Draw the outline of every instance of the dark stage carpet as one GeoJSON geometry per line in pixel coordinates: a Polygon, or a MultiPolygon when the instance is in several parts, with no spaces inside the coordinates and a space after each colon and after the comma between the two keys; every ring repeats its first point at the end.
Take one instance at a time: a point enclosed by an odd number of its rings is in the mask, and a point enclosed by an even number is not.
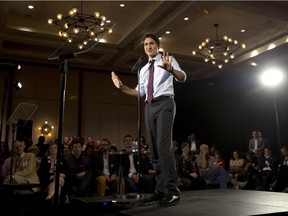
{"type": "MultiPolygon", "coordinates": [[[[198,216],[236,216],[269,215],[288,215],[288,194],[286,193],[267,192],[244,190],[235,190],[229,189],[225,190],[217,189],[210,189],[212,190],[189,191],[181,192],[181,201],[178,205],[166,207],[156,205],[146,206],[136,206],[133,200],[129,203],[129,199],[122,203],[114,203],[114,207],[118,205],[118,211],[117,215],[130,216],[149,216],[153,215],[160,216],[184,216],[189,215],[198,216]]],[[[89,200],[83,200],[85,204],[93,205],[93,197],[89,200]]],[[[94,202],[95,207],[99,205],[94,202]]]]}
{"type": "Polygon", "coordinates": [[[32,203],[25,198],[28,204],[23,205],[23,200],[16,200],[15,207],[9,210],[14,215],[22,216],[26,215],[33,216],[43,216],[60,215],[60,214],[72,216],[127,216],[184,216],[188,215],[197,216],[242,216],[265,215],[288,215],[288,194],[286,193],[267,192],[246,190],[239,190],[227,189],[225,190],[217,189],[208,190],[190,191],[181,192],[181,202],[177,205],[167,207],[165,206],[158,206],[157,204],[149,206],[136,206],[137,198],[128,197],[124,199],[116,199],[112,197],[98,198],[100,197],[81,197],[71,200],[70,204],[56,206],[36,204],[32,203]]]}

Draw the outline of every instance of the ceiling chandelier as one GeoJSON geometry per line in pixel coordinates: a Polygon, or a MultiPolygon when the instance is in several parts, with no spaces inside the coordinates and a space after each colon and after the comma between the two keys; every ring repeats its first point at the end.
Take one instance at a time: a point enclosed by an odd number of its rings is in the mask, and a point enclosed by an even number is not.
{"type": "Polygon", "coordinates": [[[104,33],[112,34],[112,27],[116,24],[108,19],[103,15],[98,12],[94,12],[94,14],[90,15],[82,13],[82,0],[81,2],[80,13],[77,8],[73,8],[69,11],[67,17],[62,14],[58,14],[55,20],[49,18],[47,23],[51,25],[55,24],[59,29],[58,35],[61,37],[67,38],[67,42],[72,43],[76,43],[78,50],[82,50],[91,43],[95,44],[97,42],[102,38],[104,33]]]}
{"type": "Polygon", "coordinates": [[[195,55],[200,55],[205,58],[204,59],[205,62],[210,62],[213,64],[218,66],[218,68],[222,68],[224,63],[228,63],[230,60],[235,58],[235,52],[240,48],[245,49],[247,45],[243,44],[239,45],[237,40],[232,40],[234,39],[227,37],[229,36],[224,36],[223,39],[218,39],[218,33],[217,29],[219,25],[218,24],[214,24],[214,26],[216,30],[216,38],[215,40],[211,40],[207,38],[198,46],[199,50],[197,51],[193,51],[192,54],[195,55]]]}

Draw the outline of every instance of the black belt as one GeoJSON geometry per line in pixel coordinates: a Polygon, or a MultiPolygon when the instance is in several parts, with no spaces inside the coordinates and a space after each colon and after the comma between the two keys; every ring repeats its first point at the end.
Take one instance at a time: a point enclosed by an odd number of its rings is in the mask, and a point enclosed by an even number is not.
{"type": "Polygon", "coordinates": [[[165,99],[172,98],[173,100],[174,96],[175,95],[171,95],[169,96],[161,96],[153,98],[152,102],[151,103],[157,102],[165,99]]]}

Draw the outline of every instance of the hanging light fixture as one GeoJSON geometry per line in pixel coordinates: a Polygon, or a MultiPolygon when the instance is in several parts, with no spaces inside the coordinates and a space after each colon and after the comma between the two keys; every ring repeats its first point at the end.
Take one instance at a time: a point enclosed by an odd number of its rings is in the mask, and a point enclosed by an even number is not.
{"type": "Polygon", "coordinates": [[[213,64],[218,66],[218,68],[222,68],[224,64],[229,62],[230,60],[235,58],[235,52],[240,48],[245,49],[247,45],[243,44],[239,45],[237,40],[232,40],[234,39],[227,37],[229,36],[224,36],[223,39],[218,39],[218,31],[217,29],[219,25],[218,24],[214,24],[214,26],[216,30],[216,38],[215,40],[211,40],[208,38],[199,45],[199,50],[197,51],[193,51],[192,54],[195,55],[200,55],[205,58],[204,59],[205,62],[210,62],[213,64]]]}
{"type": "Polygon", "coordinates": [[[112,34],[112,28],[115,23],[109,20],[102,14],[95,11],[93,15],[83,14],[82,11],[82,0],[81,3],[80,13],[77,8],[73,8],[69,11],[67,17],[62,14],[58,14],[55,20],[51,19],[52,18],[48,19],[48,24],[52,25],[54,24],[59,27],[58,36],[66,38],[68,43],[76,42],[77,46],[79,50],[83,49],[91,43],[96,44],[94,43],[99,41],[104,33],[112,34]]]}

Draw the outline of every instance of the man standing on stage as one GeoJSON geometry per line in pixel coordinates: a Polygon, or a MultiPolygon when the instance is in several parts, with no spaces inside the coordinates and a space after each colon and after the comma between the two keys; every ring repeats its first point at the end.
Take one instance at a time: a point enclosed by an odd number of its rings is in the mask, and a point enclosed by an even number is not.
{"type": "Polygon", "coordinates": [[[149,61],[140,71],[139,86],[140,92],[138,92],[138,86],[134,89],[124,85],[119,78],[113,71],[111,74],[114,85],[123,92],[129,95],[136,96],[140,95],[141,97],[145,95],[145,120],[147,136],[149,142],[149,146],[151,157],[156,173],[156,180],[157,180],[155,192],[150,196],[142,200],[144,204],[149,204],[158,201],[162,205],[172,205],[180,202],[180,193],[177,184],[177,175],[172,145],[172,136],[173,126],[176,109],[174,98],[174,89],[173,84],[174,78],[180,82],[186,82],[186,73],[182,70],[174,57],[165,52],[161,55],[159,52],[160,42],[158,38],[152,34],[146,34],[143,41],[144,49],[149,61]]]}

